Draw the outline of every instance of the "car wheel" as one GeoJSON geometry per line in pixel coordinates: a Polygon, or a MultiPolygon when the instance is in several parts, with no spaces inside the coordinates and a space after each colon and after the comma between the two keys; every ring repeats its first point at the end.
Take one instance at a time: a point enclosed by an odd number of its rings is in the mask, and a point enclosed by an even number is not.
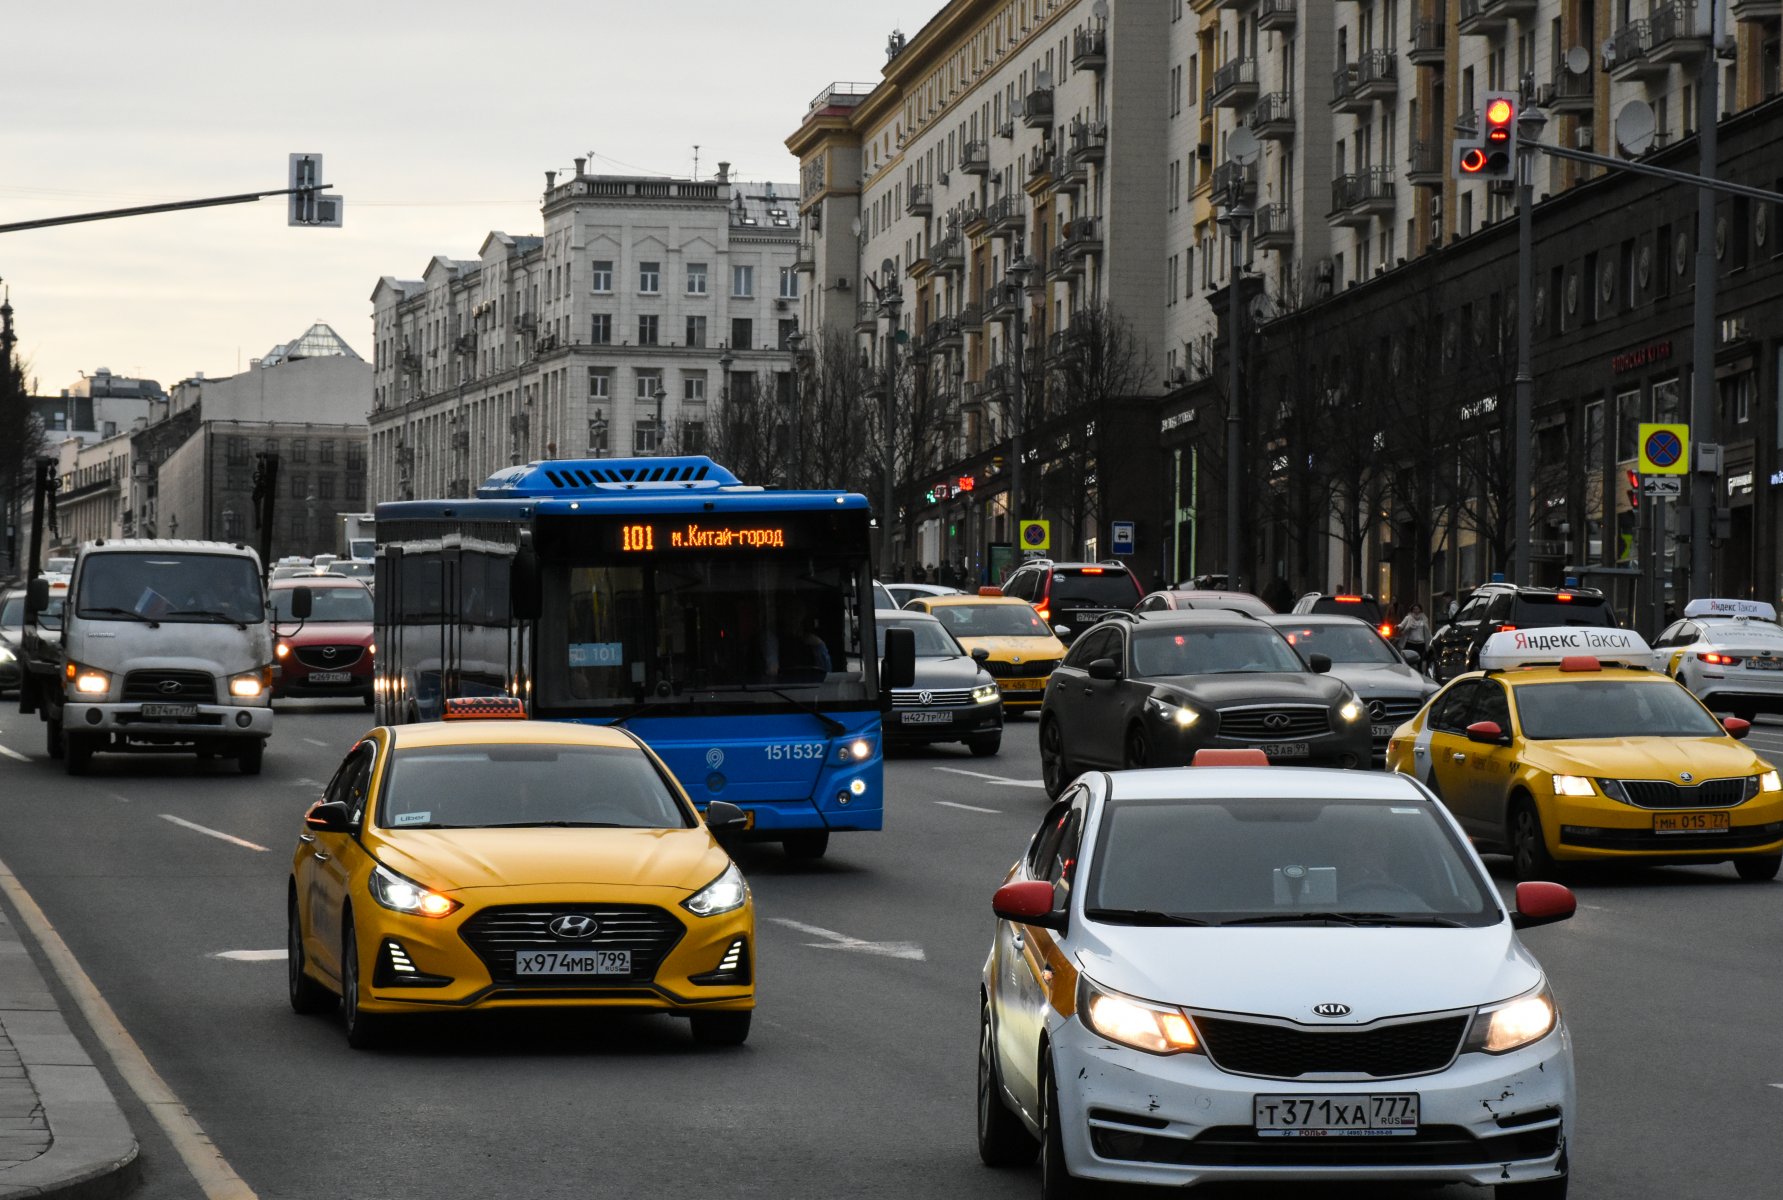
{"type": "Polygon", "coordinates": [[[1569,1176],[1564,1174],[1554,1178],[1517,1183],[1500,1183],[1494,1189],[1495,1200],[1566,1200],[1569,1176]]]}
{"type": "Polygon", "coordinates": [[[291,1007],[297,1014],[310,1015],[326,1011],[335,1003],[335,997],[328,989],[307,975],[301,923],[295,893],[288,894],[288,945],[287,950],[288,994],[291,1007]]]}
{"type": "Polygon", "coordinates": [[[1062,730],[1056,718],[1043,716],[1038,739],[1045,790],[1049,798],[1056,799],[1063,791],[1075,773],[1065,754],[1062,730]]]}
{"type": "Polygon", "coordinates": [[[1734,864],[1740,879],[1753,882],[1761,882],[1775,879],[1783,865],[1783,855],[1775,854],[1766,856],[1749,856],[1735,859],[1734,864]]]}
{"type": "Polygon", "coordinates": [[[64,755],[64,741],[62,721],[58,718],[50,717],[46,719],[46,751],[52,759],[61,760],[64,755]]]}
{"type": "Polygon", "coordinates": [[[1056,1084],[1049,1064],[1044,1083],[1044,1091],[1040,1155],[1042,1200],[1086,1200],[1090,1193],[1086,1182],[1071,1176],[1063,1147],[1056,1084]]]}
{"type": "Polygon", "coordinates": [[[785,836],[782,840],[783,851],[789,859],[796,861],[812,861],[823,857],[827,850],[829,839],[829,830],[801,832],[785,836]]]}
{"type": "Polygon", "coordinates": [[[1557,865],[1547,845],[1537,810],[1530,798],[1522,797],[1514,804],[1510,819],[1510,846],[1516,878],[1520,881],[1543,880],[1552,879],[1556,872],[1557,865]]]}
{"type": "Polygon", "coordinates": [[[1150,764],[1150,751],[1149,740],[1143,728],[1135,724],[1128,732],[1125,747],[1125,762],[1128,769],[1145,768],[1150,764]]]}
{"type": "Polygon", "coordinates": [[[735,1046],[743,1044],[749,1035],[752,1012],[693,1013],[690,1018],[691,1033],[695,1041],[703,1045],[718,1046],[735,1046]]]}
{"type": "Polygon", "coordinates": [[[1032,1162],[1039,1149],[1039,1143],[1011,1109],[1004,1103],[999,1071],[995,1059],[994,1041],[988,1003],[981,1006],[981,1029],[977,1069],[977,1142],[979,1155],[985,1165],[993,1167],[1021,1166],[1032,1162]]]}
{"type": "Polygon", "coordinates": [[[375,698],[373,694],[369,692],[362,697],[363,707],[367,710],[372,710],[375,706],[375,698]]]}
{"type": "Polygon", "coordinates": [[[360,1008],[360,965],[354,921],[350,910],[343,921],[341,960],[341,1008],[346,1037],[349,1046],[357,1050],[374,1049],[383,1042],[387,1030],[386,1019],[382,1014],[364,1013],[360,1008]]]}
{"type": "Polygon", "coordinates": [[[265,748],[265,740],[258,738],[238,752],[237,758],[239,771],[244,775],[255,776],[261,774],[265,748]]]}
{"type": "Polygon", "coordinates": [[[1000,749],[1001,734],[991,735],[967,739],[967,745],[973,755],[979,757],[985,757],[997,755],[1000,749]]]}
{"type": "Polygon", "coordinates": [[[66,773],[71,776],[82,776],[88,773],[94,751],[94,740],[90,735],[70,733],[63,736],[63,756],[66,773]]]}

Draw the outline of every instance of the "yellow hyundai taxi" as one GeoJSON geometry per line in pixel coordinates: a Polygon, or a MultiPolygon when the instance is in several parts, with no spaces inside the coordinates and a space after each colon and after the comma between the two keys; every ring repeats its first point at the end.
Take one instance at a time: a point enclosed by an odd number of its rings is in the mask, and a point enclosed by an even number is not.
{"type": "MultiPolygon", "coordinates": [[[[538,1007],[579,1007],[658,1011],[688,1017],[696,1041],[734,1046],[747,1039],[754,1002],[754,926],[750,893],[742,875],[708,830],[743,827],[744,813],[721,801],[709,805],[704,823],[679,784],[652,752],[624,729],[510,719],[449,719],[443,722],[376,728],[356,743],[303,821],[288,891],[288,979],[291,1004],[300,1014],[332,1010],[337,995],[351,1046],[375,1046],[397,1014],[538,1007]]],[[[447,715],[504,709],[504,701],[448,701],[447,715]]]]}
{"type": "Polygon", "coordinates": [[[934,614],[998,683],[1005,711],[1038,710],[1043,702],[1047,678],[1062,659],[1067,649],[1030,603],[1019,598],[1003,596],[993,588],[979,594],[920,597],[909,602],[905,608],[934,614]]]}
{"type": "Polygon", "coordinates": [[[1520,880],[1548,875],[1558,862],[1610,861],[1711,864],[1731,860],[1743,880],[1772,880],[1783,863],[1783,783],[1774,767],[1740,742],[1750,727],[1737,717],[1721,722],[1686,688],[1647,667],[1653,652],[1632,630],[1558,626],[1500,632],[1487,639],[1480,653],[1481,670],[1461,675],[1438,693],[1390,739],[1388,767],[1421,779],[1437,793],[1480,849],[1508,852],[1520,880]]]}

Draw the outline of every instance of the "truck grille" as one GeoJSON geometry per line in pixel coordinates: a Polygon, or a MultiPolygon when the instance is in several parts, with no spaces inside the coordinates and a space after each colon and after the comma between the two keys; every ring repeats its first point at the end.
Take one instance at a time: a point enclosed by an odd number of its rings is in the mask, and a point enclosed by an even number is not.
{"type": "MultiPolygon", "coordinates": [[[[632,975],[587,977],[588,986],[607,987],[624,979],[650,981],[664,958],[684,934],[686,928],[667,911],[654,906],[630,905],[573,904],[538,907],[500,907],[485,909],[466,921],[459,934],[482,961],[496,984],[514,984],[514,954],[520,950],[571,950],[589,948],[631,951],[632,975]],[[553,936],[547,927],[554,918],[571,914],[593,917],[601,928],[594,937],[567,941],[553,936]]],[[[528,983],[540,983],[555,977],[528,977],[528,983]]]]}
{"type": "Polygon", "coordinates": [[[363,654],[363,648],[355,645],[332,645],[328,646],[303,646],[295,649],[295,654],[299,662],[308,667],[321,670],[344,669],[356,663],[363,654]]]}
{"type": "Polygon", "coordinates": [[[216,687],[214,678],[206,672],[187,670],[156,669],[132,671],[126,675],[121,698],[126,702],[181,702],[216,703],[216,687]]]}
{"type": "Polygon", "coordinates": [[[1665,780],[1618,780],[1632,804],[1648,809],[1733,807],[1756,795],[1756,782],[1741,778],[1707,780],[1695,786],[1684,786],[1665,780]]]}
{"type": "Polygon", "coordinates": [[[1043,677],[1049,675],[1058,665],[1059,660],[1040,660],[1018,663],[1011,663],[992,660],[982,664],[987,673],[996,678],[1022,678],[1043,677]]]}
{"type": "Polygon", "coordinates": [[[1283,705],[1220,709],[1219,737],[1262,742],[1272,742],[1302,739],[1326,734],[1330,731],[1329,714],[1324,707],[1283,705]]]}
{"type": "Polygon", "coordinates": [[[894,690],[892,694],[892,706],[894,710],[912,709],[917,710],[927,707],[957,707],[972,703],[971,691],[966,689],[931,690],[894,690]]]}
{"type": "Polygon", "coordinates": [[[1456,1056],[1469,1019],[1465,1014],[1356,1030],[1310,1030],[1246,1020],[1195,1016],[1194,1021],[1209,1056],[1221,1069],[1239,1074],[1286,1079],[1324,1072],[1385,1078],[1430,1073],[1443,1069],[1456,1056]]]}

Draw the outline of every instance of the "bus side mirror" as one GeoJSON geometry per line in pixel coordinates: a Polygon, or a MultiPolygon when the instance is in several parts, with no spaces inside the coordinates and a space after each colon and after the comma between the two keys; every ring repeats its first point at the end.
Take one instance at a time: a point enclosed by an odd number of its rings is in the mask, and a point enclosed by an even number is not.
{"type": "Polygon", "coordinates": [[[540,618],[542,607],[542,593],[539,564],[536,553],[527,545],[517,549],[510,568],[510,604],[513,617],[519,620],[536,620],[540,618]]]}
{"type": "Polygon", "coordinates": [[[26,619],[33,622],[38,614],[49,607],[49,580],[40,576],[30,580],[27,590],[26,601],[26,619]]]}
{"type": "Polygon", "coordinates": [[[915,635],[913,629],[892,627],[885,630],[884,653],[881,684],[882,690],[901,689],[913,686],[915,679],[915,635]]]}
{"type": "Polygon", "coordinates": [[[291,612],[293,619],[301,622],[310,618],[313,611],[313,596],[312,589],[307,586],[299,586],[294,589],[291,598],[291,612]]]}

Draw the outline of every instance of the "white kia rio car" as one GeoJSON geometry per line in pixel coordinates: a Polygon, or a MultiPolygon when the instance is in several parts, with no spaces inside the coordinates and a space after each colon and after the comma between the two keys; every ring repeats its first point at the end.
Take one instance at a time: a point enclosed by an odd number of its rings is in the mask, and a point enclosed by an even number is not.
{"type": "MultiPolygon", "coordinates": [[[[1575,1102],[1571,1041],[1547,978],[1516,930],[1572,916],[1574,897],[1557,883],[1519,884],[1516,913],[1506,911],[1481,862],[1444,808],[1415,779],[1387,774],[1258,766],[1202,766],[1083,775],[1061,796],[993,901],[999,925],[984,969],[978,1076],[978,1145],[987,1165],[1022,1165],[1040,1152],[1045,1199],[1090,1195],[1088,1180],[1180,1186],[1223,1180],[1446,1181],[1496,1187],[1499,1198],[1564,1197],[1575,1102]]],[[[1213,761],[1246,761],[1248,751],[1226,751],[1213,761]]]]}

